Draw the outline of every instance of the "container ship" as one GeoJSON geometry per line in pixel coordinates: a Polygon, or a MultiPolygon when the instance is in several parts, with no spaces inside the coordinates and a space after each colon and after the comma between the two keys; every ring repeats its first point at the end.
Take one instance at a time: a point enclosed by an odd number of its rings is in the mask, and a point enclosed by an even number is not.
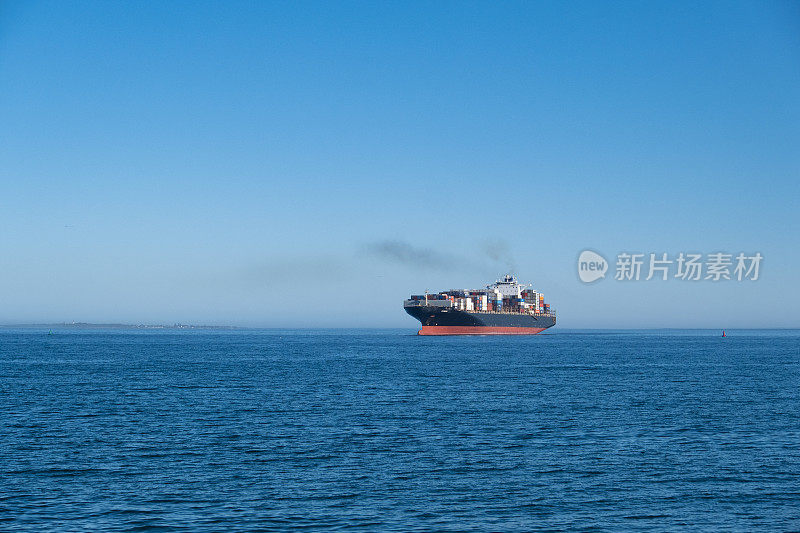
{"type": "Polygon", "coordinates": [[[404,310],[422,323],[418,335],[439,335],[536,334],[556,324],[555,310],[545,303],[543,294],[532,289],[530,285],[521,285],[513,275],[507,275],[484,289],[474,290],[450,290],[433,294],[413,295],[404,302],[404,310]]]}

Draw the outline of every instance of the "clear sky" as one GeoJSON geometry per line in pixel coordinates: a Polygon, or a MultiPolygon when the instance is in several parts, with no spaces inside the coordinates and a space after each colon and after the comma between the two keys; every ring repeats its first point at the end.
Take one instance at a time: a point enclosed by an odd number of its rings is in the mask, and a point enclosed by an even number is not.
{"type": "Polygon", "coordinates": [[[410,292],[485,285],[512,267],[522,280],[534,282],[558,311],[562,327],[800,327],[800,5],[796,2],[423,2],[54,2],[0,3],[0,323],[60,321],[239,324],[253,326],[417,326],[401,309],[410,292]],[[618,252],[761,252],[765,259],[757,282],[617,282],[609,278],[586,286],[576,276],[576,256],[588,247],[613,260],[618,252]]]}

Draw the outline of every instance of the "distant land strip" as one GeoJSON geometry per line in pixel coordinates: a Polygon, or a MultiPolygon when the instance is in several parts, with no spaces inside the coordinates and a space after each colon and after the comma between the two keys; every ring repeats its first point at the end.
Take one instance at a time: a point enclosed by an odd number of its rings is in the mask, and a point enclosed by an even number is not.
{"type": "Polygon", "coordinates": [[[235,326],[200,325],[176,324],[171,325],[149,324],[100,323],[70,322],[62,323],[42,323],[20,324],[1,324],[0,328],[12,329],[13,328],[63,328],[86,329],[99,329],[103,328],[114,329],[228,329],[232,330],[245,329],[249,329],[235,326]]]}

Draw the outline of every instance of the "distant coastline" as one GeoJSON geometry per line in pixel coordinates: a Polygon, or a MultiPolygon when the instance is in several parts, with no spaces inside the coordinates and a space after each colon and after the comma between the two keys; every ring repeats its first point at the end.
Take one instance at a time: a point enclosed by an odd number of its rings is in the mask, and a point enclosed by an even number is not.
{"type": "Polygon", "coordinates": [[[225,329],[236,330],[245,328],[234,326],[174,324],[172,325],[154,324],[136,324],[114,323],[96,323],[74,322],[66,322],[62,323],[43,323],[21,324],[1,324],[0,328],[5,329],[30,328],[60,328],[83,329],[225,329]]]}

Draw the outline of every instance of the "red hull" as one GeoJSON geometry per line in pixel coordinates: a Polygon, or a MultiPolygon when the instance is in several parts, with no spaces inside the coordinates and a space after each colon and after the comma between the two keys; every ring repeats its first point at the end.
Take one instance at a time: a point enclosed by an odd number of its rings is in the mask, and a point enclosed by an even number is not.
{"type": "Polygon", "coordinates": [[[487,327],[465,326],[424,326],[419,330],[418,335],[513,335],[531,335],[539,333],[547,328],[511,327],[487,327]]]}

